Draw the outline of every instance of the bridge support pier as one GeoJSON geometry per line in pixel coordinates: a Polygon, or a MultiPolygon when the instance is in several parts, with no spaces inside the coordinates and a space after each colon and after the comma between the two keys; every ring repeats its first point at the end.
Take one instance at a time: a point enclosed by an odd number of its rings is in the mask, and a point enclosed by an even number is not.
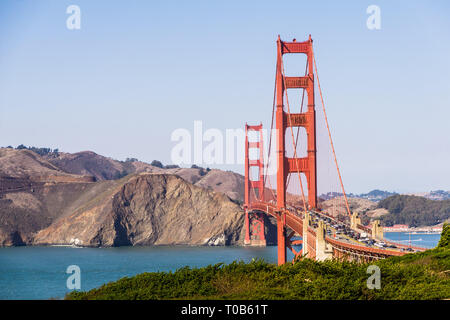
{"type": "Polygon", "coordinates": [[[372,228],[372,237],[377,239],[382,240],[384,237],[383,227],[380,224],[379,220],[375,220],[373,223],[372,228]]]}
{"type": "Polygon", "coordinates": [[[264,214],[260,212],[248,212],[248,210],[245,210],[245,232],[246,230],[244,244],[252,246],[266,246],[265,231],[264,214]]]}
{"type": "Polygon", "coordinates": [[[357,231],[358,231],[358,225],[361,225],[361,221],[356,212],[353,212],[350,218],[350,226],[352,230],[357,231]]]}
{"type": "Polygon", "coordinates": [[[286,243],[285,218],[284,213],[280,213],[278,217],[277,218],[277,236],[278,258],[278,265],[282,265],[286,263],[286,243]]]}
{"type": "Polygon", "coordinates": [[[245,209],[245,215],[244,219],[245,227],[245,236],[244,243],[245,245],[249,245],[251,243],[250,238],[250,217],[249,213],[247,209],[245,209]]]}
{"type": "Polygon", "coordinates": [[[323,261],[327,259],[331,259],[333,255],[333,251],[331,247],[327,244],[325,240],[326,230],[325,225],[323,221],[319,221],[317,230],[316,231],[316,260],[319,261],[323,261]]]}
{"type": "Polygon", "coordinates": [[[309,223],[310,219],[309,212],[306,212],[304,216],[303,223],[302,246],[302,252],[303,256],[308,257],[309,250],[308,247],[308,231],[309,223]]]}

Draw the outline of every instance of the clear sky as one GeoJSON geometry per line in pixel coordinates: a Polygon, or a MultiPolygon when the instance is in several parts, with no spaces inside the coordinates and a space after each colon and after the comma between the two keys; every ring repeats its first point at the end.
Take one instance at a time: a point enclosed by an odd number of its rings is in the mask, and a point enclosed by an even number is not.
{"type": "MultiPolygon", "coordinates": [[[[194,120],[202,120],[204,129],[242,128],[246,121],[270,126],[276,54],[275,40],[279,33],[283,39],[301,41],[312,35],[325,102],[346,189],[351,192],[365,192],[377,188],[400,192],[416,192],[440,189],[450,190],[450,58],[450,2],[446,1],[233,1],[172,1],[2,0],[0,4],[0,146],[21,144],[55,148],[69,152],[89,150],[121,160],[131,156],[149,162],[157,158],[168,165],[173,144],[169,137],[177,127],[193,131],[194,120]],[[73,3],[81,8],[81,30],[68,30],[66,8],[73,3]],[[366,8],[373,4],[381,8],[381,30],[368,30],[366,8]]],[[[243,172],[243,166],[220,165],[216,167],[243,172]]]]}

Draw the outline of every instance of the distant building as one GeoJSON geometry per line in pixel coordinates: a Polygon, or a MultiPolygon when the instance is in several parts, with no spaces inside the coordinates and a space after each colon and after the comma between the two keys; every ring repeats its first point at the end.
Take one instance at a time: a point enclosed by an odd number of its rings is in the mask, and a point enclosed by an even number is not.
{"type": "Polygon", "coordinates": [[[400,224],[396,224],[391,227],[384,227],[383,230],[385,232],[412,232],[441,233],[442,231],[442,226],[434,226],[430,227],[430,226],[421,227],[413,228],[409,228],[408,225],[400,224]]]}
{"type": "Polygon", "coordinates": [[[396,224],[391,227],[385,227],[383,228],[384,232],[400,232],[407,231],[409,230],[409,226],[404,224],[396,224]]]}

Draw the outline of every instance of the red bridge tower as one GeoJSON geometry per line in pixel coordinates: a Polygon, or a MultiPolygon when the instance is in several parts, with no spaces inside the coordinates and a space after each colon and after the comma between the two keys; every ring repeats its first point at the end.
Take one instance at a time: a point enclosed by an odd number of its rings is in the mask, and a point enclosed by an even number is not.
{"type": "Polygon", "coordinates": [[[286,198],[287,178],[290,173],[303,173],[306,177],[308,188],[308,204],[310,208],[317,208],[317,179],[316,156],[316,116],[315,112],[313,59],[312,40],[310,35],[308,40],[304,42],[283,42],[278,35],[277,44],[276,95],[276,118],[277,140],[277,207],[279,211],[279,215],[277,219],[278,259],[278,264],[284,264],[286,261],[286,238],[285,234],[286,218],[283,212],[286,207],[286,198]],[[307,156],[302,158],[290,158],[286,157],[285,135],[287,127],[304,127],[307,134],[307,156]],[[307,55],[308,74],[303,77],[285,77],[283,67],[283,54],[303,53],[307,55]],[[295,113],[285,112],[284,107],[285,90],[301,88],[306,89],[308,102],[306,112],[300,113],[295,113]]]}
{"type": "Polygon", "coordinates": [[[244,204],[245,212],[245,239],[244,243],[248,245],[258,245],[265,246],[266,244],[265,234],[264,213],[260,212],[253,212],[249,213],[247,209],[249,204],[253,201],[259,201],[264,202],[264,165],[263,142],[262,124],[254,126],[250,126],[246,124],[245,131],[245,200],[244,204]],[[259,141],[255,141],[249,142],[248,135],[249,131],[255,131],[259,133],[259,141]],[[249,149],[258,149],[259,153],[259,159],[250,160],[249,153],[249,149]],[[251,180],[251,167],[258,167],[258,180],[251,180]]]}

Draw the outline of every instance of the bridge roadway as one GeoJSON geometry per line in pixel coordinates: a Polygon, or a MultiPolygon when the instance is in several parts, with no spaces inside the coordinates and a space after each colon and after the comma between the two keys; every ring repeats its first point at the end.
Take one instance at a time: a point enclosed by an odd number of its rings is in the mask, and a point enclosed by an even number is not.
{"type": "MultiPolygon", "coordinates": [[[[400,248],[396,250],[380,248],[376,248],[349,238],[333,238],[325,233],[324,236],[328,248],[331,247],[331,256],[337,258],[346,258],[350,257],[351,260],[362,260],[367,261],[385,258],[392,256],[400,256],[409,253],[404,251],[405,246],[395,243],[395,247],[400,248]]],[[[291,229],[297,234],[303,237],[303,217],[294,209],[284,209],[286,226],[291,229]]],[[[270,215],[276,218],[280,213],[275,204],[265,202],[255,201],[250,204],[248,208],[249,211],[259,211],[270,215]]],[[[312,237],[314,241],[306,240],[308,246],[315,250],[315,243],[316,231],[312,226],[308,226],[308,237],[312,237]]],[[[328,215],[314,211],[310,212],[311,215],[317,215],[317,216],[330,219],[336,223],[339,223],[328,215]]],[[[424,248],[415,247],[414,250],[421,251],[426,250],[424,248]]],[[[364,227],[363,231],[370,232],[370,228],[364,227]]],[[[315,259],[315,253],[309,256],[315,259]]],[[[387,243],[394,244],[393,242],[389,242],[387,243]]],[[[299,244],[299,241],[294,242],[299,244]]]]}

